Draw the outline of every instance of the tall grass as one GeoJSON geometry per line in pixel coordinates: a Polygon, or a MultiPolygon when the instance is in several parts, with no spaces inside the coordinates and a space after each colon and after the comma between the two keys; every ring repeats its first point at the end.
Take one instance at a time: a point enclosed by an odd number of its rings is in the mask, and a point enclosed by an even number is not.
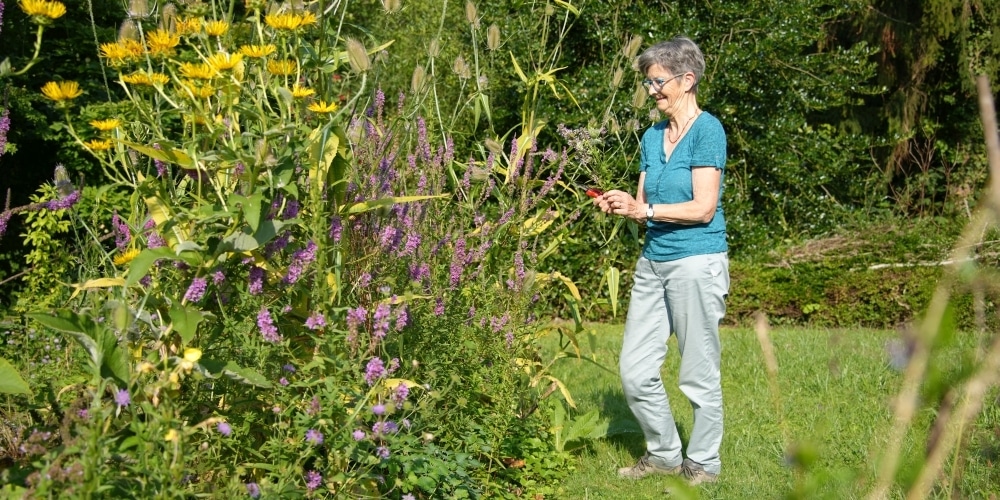
{"type": "MultiPolygon", "coordinates": [[[[902,384],[902,373],[893,367],[891,356],[898,334],[890,330],[852,330],[782,329],[770,333],[778,366],[777,379],[782,411],[776,409],[768,380],[766,362],[756,335],[750,329],[724,329],[722,365],[726,431],[721,451],[723,470],[718,483],[679,493],[708,498],[860,498],[873,487],[879,455],[886,448],[893,422],[893,401],[902,384]]],[[[594,325],[580,336],[581,356],[609,369],[605,370],[588,361],[567,360],[552,370],[572,391],[581,414],[597,408],[602,421],[608,424],[608,436],[579,451],[577,467],[565,485],[565,498],[656,498],[675,483],[663,476],[634,481],[617,478],[616,468],[632,464],[644,451],[643,437],[624,400],[616,367],[622,332],[621,325],[594,325]]],[[[1000,444],[1000,413],[994,403],[976,422],[971,439],[975,443],[959,461],[965,471],[950,485],[957,498],[986,498],[1000,492],[1000,473],[993,467],[1000,444]]],[[[924,453],[924,446],[935,415],[930,408],[917,414],[912,428],[901,443],[904,466],[900,483],[907,485],[924,453]]],[[[683,442],[687,442],[692,424],[692,411],[676,384],[679,359],[673,337],[662,373],[683,442]]],[[[940,354],[940,364],[956,366],[963,354],[977,345],[976,335],[962,334],[956,344],[940,354]]],[[[903,489],[897,484],[889,496],[901,497],[903,489]]],[[[934,496],[946,496],[943,489],[934,496]]],[[[557,342],[550,337],[550,348],[557,342]]]]}

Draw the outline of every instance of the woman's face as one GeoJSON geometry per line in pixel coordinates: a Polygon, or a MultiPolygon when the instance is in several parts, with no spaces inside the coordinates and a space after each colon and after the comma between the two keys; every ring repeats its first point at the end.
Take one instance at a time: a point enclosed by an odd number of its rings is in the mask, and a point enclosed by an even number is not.
{"type": "Polygon", "coordinates": [[[671,116],[680,109],[681,102],[687,90],[687,79],[685,74],[675,75],[658,64],[654,64],[647,70],[645,83],[650,96],[654,98],[657,109],[663,113],[671,116]]]}

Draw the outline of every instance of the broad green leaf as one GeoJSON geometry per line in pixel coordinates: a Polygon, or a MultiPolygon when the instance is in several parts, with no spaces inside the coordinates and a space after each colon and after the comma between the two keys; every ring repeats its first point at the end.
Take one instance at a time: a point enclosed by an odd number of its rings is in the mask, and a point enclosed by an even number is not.
{"type": "Polygon", "coordinates": [[[384,206],[400,203],[406,203],[431,199],[446,198],[450,196],[449,192],[439,195],[413,196],[392,197],[360,202],[353,205],[348,208],[348,214],[353,214],[365,212],[384,206]]]}
{"type": "Polygon", "coordinates": [[[576,405],[569,391],[561,380],[551,375],[547,375],[543,378],[545,378],[556,384],[561,393],[566,401],[571,407],[575,409],[576,405]]]}
{"type": "Polygon", "coordinates": [[[131,286],[138,282],[141,278],[147,274],[150,268],[158,259],[174,259],[175,255],[171,249],[166,247],[144,250],[129,263],[129,269],[126,278],[126,286],[131,286]]]}
{"type": "Polygon", "coordinates": [[[171,163],[176,164],[186,169],[195,169],[195,164],[191,157],[182,151],[173,148],[167,149],[158,149],[128,141],[113,139],[120,143],[125,145],[145,155],[158,160],[171,163]]]}
{"type": "Polygon", "coordinates": [[[27,383],[20,375],[18,371],[4,358],[0,358],[0,394],[31,394],[30,388],[27,383]]]}
{"type": "Polygon", "coordinates": [[[617,315],[618,300],[620,281],[620,272],[615,266],[610,266],[605,273],[605,277],[607,284],[613,316],[616,317],[617,315]]]}
{"type": "Polygon", "coordinates": [[[145,442],[140,436],[133,435],[123,440],[119,448],[119,453],[123,453],[128,450],[136,447],[145,442]]]}
{"type": "Polygon", "coordinates": [[[263,196],[259,194],[254,194],[248,198],[237,194],[232,194],[229,199],[229,204],[233,206],[240,206],[245,219],[250,227],[251,231],[257,231],[259,227],[261,210],[263,202],[263,196]]]}
{"type": "Polygon", "coordinates": [[[338,153],[340,142],[340,137],[332,131],[329,124],[312,131],[309,136],[309,158],[311,166],[309,172],[309,177],[310,183],[321,182],[328,182],[329,172],[331,166],[338,153]]]}
{"type": "Polygon", "coordinates": [[[122,348],[115,333],[105,328],[101,328],[95,333],[99,342],[102,354],[100,364],[100,375],[105,378],[112,378],[122,384],[126,384],[130,380],[128,357],[125,349],[122,348]]]}
{"type": "Polygon", "coordinates": [[[71,295],[71,299],[75,298],[79,293],[85,290],[95,288],[103,288],[119,286],[125,286],[125,280],[122,278],[99,278],[95,279],[92,279],[82,284],[77,284],[71,285],[74,287],[74,291],[71,295]]]}
{"type": "Polygon", "coordinates": [[[251,231],[249,227],[245,228],[241,231],[230,235],[223,239],[219,247],[220,252],[230,251],[231,252],[246,252],[254,250],[262,246],[275,237],[284,225],[284,221],[276,220],[268,220],[260,223],[256,231],[251,231]]]}
{"type": "Polygon", "coordinates": [[[175,302],[170,309],[169,314],[172,323],[172,327],[181,336],[182,345],[188,345],[197,332],[198,325],[205,317],[204,313],[191,305],[175,302]]]}
{"type": "Polygon", "coordinates": [[[265,377],[253,369],[241,367],[233,362],[228,362],[223,369],[223,374],[234,380],[250,385],[263,388],[269,388],[273,386],[265,377]]]}

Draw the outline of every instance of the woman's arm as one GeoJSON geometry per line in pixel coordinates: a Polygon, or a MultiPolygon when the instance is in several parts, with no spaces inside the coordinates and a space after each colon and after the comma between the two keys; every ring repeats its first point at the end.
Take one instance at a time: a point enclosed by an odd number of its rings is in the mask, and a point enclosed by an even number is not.
{"type": "MultiPolygon", "coordinates": [[[[710,222],[714,217],[718,202],[722,171],[712,167],[693,167],[692,172],[692,183],[693,199],[687,202],[668,204],[653,204],[653,220],[681,224],[698,224],[710,222]]],[[[644,192],[645,172],[640,174],[637,196],[634,197],[624,191],[611,190],[593,200],[603,212],[626,216],[640,222],[645,221],[648,207],[644,192]]]]}

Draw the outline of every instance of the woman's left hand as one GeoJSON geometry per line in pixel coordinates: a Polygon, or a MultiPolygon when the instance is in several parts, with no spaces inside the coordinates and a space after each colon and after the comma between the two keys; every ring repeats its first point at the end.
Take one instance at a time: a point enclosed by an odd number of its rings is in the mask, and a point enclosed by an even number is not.
{"type": "Polygon", "coordinates": [[[594,203],[605,213],[624,216],[639,221],[645,219],[645,206],[637,201],[634,197],[627,193],[619,190],[611,190],[601,195],[594,199],[594,203]]]}

